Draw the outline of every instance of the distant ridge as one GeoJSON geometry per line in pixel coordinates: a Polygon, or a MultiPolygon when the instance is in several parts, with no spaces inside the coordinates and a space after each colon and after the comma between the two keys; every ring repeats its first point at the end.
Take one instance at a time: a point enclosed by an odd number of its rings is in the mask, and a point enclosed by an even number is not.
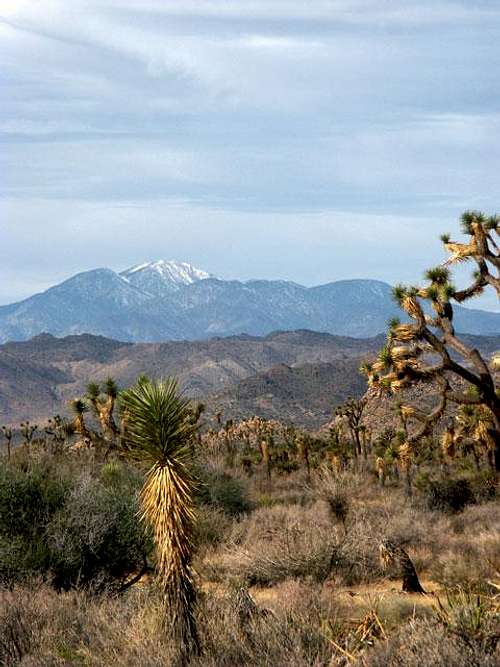
{"type": "MultiPolygon", "coordinates": [[[[68,413],[68,400],[83,394],[88,383],[114,377],[121,388],[129,386],[143,373],[153,377],[176,376],[187,395],[207,403],[206,423],[220,410],[226,419],[247,417],[256,414],[269,418],[276,418],[313,428],[329,421],[333,408],[350,396],[361,396],[366,390],[366,380],[357,372],[362,360],[375,354],[384,343],[384,336],[366,339],[344,337],[304,330],[275,332],[263,337],[243,335],[199,341],[180,341],[144,344],[125,343],[87,334],[57,338],[45,333],[28,341],[0,344],[0,424],[9,423],[14,425],[27,419],[39,424],[52,415],[68,413]]],[[[500,346],[500,336],[484,337],[464,336],[465,341],[478,349],[489,359],[500,346]]]]}
{"type": "MultiPolygon", "coordinates": [[[[0,307],[0,343],[10,340],[25,340],[44,332],[59,336],[88,333],[131,342],[153,342],[167,340],[196,340],[213,337],[243,334],[263,335],[276,330],[306,329],[354,337],[369,337],[384,331],[390,318],[403,315],[392,299],[390,284],[375,280],[344,280],[308,288],[293,282],[266,280],[239,281],[218,279],[205,271],[185,262],[158,260],[137,265],[120,273],[104,268],[80,273],[45,291],[19,302],[0,307]]],[[[500,313],[455,307],[455,324],[458,331],[478,335],[492,335],[500,333],[500,313]]]]}

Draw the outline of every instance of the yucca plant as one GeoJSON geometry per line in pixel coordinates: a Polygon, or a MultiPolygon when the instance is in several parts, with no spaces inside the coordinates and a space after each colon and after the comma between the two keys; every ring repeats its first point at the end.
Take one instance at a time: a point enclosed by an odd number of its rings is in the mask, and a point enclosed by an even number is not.
{"type": "Polygon", "coordinates": [[[103,435],[108,441],[113,442],[118,434],[118,429],[113,414],[115,403],[119,393],[118,388],[115,382],[112,378],[107,378],[100,386],[94,382],[88,383],[85,397],[92,407],[95,415],[101,424],[103,435]]]}
{"type": "Polygon", "coordinates": [[[83,400],[78,398],[71,400],[69,405],[71,411],[74,415],[73,425],[76,432],[82,435],[83,439],[90,439],[90,433],[85,423],[84,416],[89,410],[87,403],[83,400]]]}
{"type": "Polygon", "coordinates": [[[194,503],[195,482],[191,469],[191,442],[196,430],[189,401],[180,394],[177,383],[173,378],[155,382],[142,377],[135,386],[121,393],[119,398],[121,409],[127,413],[126,437],[122,445],[126,454],[133,459],[149,466],[140,495],[141,519],[152,528],[155,542],[157,571],[165,604],[165,627],[180,647],[181,662],[185,662],[190,654],[199,650],[199,642],[195,619],[196,592],[193,579],[192,558],[195,516],[194,503]]]}

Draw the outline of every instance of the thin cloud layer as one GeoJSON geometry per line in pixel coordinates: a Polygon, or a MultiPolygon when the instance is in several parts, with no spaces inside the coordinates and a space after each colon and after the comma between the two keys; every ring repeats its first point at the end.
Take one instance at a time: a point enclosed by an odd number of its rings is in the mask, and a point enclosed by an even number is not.
{"type": "Polygon", "coordinates": [[[500,165],[500,110],[497,80],[500,69],[500,9],[497,2],[312,0],[240,1],[64,0],[3,0],[0,9],[0,83],[3,92],[0,114],[0,168],[2,172],[0,271],[2,278],[0,302],[14,300],[78,270],[104,264],[118,268],[159,256],[184,258],[226,278],[277,277],[312,283],[348,276],[416,280],[427,265],[442,258],[436,235],[455,226],[455,219],[466,206],[496,211],[500,165]],[[60,249],[78,237],[78,256],[69,257],[60,249]],[[43,228],[43,253],[37,238],[43,228]]]}

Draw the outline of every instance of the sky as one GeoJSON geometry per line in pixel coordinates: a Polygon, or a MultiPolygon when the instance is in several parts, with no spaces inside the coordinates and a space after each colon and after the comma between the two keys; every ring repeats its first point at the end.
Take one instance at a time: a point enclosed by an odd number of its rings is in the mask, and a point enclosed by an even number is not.
{"type": "MultiPolygon", "coordinates": [[[[500,167],[500,2],[494,0],[0,0],[0,304],[22,299],[80,271],[106,266],[117,270],[158,258],[188,261],[224,279],[287,279],[309,285],[347,278],[375,278],[392,283],[420,281],[423,271],[445,259],[438,235],[448,231],[459,239],[458,216],[469,207],[499,213],[500,167]]],[[[499,310],[496,296],[492,294],[469,305],[499,310]]]]}

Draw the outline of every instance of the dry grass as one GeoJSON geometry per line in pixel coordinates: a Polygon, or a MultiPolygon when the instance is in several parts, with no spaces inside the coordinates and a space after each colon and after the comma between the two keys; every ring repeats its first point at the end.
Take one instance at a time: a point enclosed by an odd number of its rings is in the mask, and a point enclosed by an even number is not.
{"type": "MultiPolygon", "coordinates": [[[[246,489],[249,499],[247,514],[231,514],[210,502],[200,508],[196,537],[199,603],[196,612],[203,655],[190,659],[192,667],[243,666],[331,667],[350,664],[366,667],[459,667],[500,664],[494,638],[500,636],[498,613],[489,608],[479,634],[463,621],[475,617],[467,609],[467,599],[455,607],[448,620],[435,611],[438,600],[447,608],[445,585],[480,590],[492,599],[500,582],[500,516],[498,500],[468,507],[459,516],[432,512],[408,500],[397,488],[380,488],[369,478],[321,479],[321,486],[306,484],[301,472],[287,477],[272,479],[264,494],[262,479],[248,480],[246,489]],[[401,594],[401,581],[389,579],[378,563],[378,545],[383,537],[399,542],[411,556],[428,596],[401,594]],[[331,499],[342,498],[343,518],[333,511],[331,499]]],[[[41,583],[0,592],[0,664],[9,667],[52,667],[67,665],[130,667],[158,667],[173,664],[175,654],[162,627],[163,614],[160,595],[150,578],[117,597],[71,592],[58,594],[41,583]]]]}

